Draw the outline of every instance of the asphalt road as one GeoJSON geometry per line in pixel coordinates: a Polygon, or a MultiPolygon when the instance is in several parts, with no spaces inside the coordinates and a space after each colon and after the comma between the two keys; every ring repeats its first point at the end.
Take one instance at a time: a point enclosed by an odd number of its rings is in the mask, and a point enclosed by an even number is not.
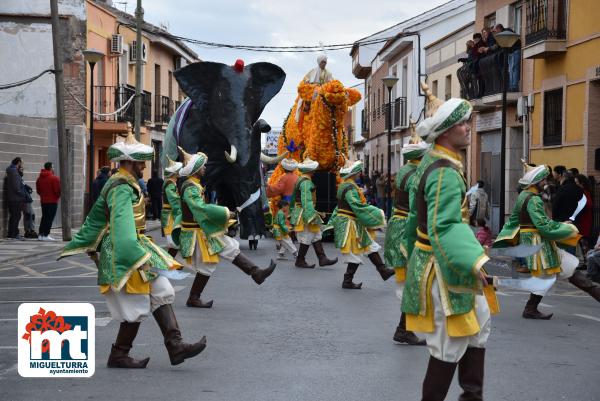
{"type": "MultiPolygon", "coordinates": [[[[395,297],[393,278],[384,283],[370,264],[361,266],[356,278],[364,282],[362,290],[342,290],[341,283],[345,267],[340,263],[332,267],[309,270],[293,268],[293,261],[280,262],[274,274],[260,287],[229,263],[220,264],[205,291],[205,300],[214,299],[214,307],[210,310],[186,308],[185,302],[192,279],[172,282],[178,294],[174,306],[185,340],[196,340],[205,334],[208,339],[208,348],[197,357],[175,367],[170,366],[159,329],[152,318],[144,322],[132,351],[134,357],[152,357],[146,370],[107,369],[105,364],[119,324],[111,320],[96,284],[95,267],[86,257],[74,257],[58,262],[51,256],[21,264],[0,267],[0,400],[200,400],[204,401],[261,400],[348,400],[418,400],[428,357],[426,348],[397,345],[391,339],[399,318],[399,306],[395,297]],[[35,301],[93,302],[97,317],[96,374],[90,379],[37,379],[20,377],[17,372],[17,308],[20,303],[35,301]]],[[[533,321],[521,319],[520,314],[528,295],[521,292],[500,293],[501,313],[493,318],[493,327],[487,350],[485,396],[487,400],[587,401],[600,399],[600,362],[600,305],[569,284],[559,282],[553,294],[545,298],[541,309],[555,314],[551,321],[533,321]]],[[[246,242],[242,241],[242,250],[264,266],[275,252],[272,240],[260,241],[258,251],[248,251],[246,242]]],[[[456,378],[447,400],[456,400],[460,392],[456,378]]],[[[330,244],[325,245],[329,255],[337,254],[330,244]]]]}

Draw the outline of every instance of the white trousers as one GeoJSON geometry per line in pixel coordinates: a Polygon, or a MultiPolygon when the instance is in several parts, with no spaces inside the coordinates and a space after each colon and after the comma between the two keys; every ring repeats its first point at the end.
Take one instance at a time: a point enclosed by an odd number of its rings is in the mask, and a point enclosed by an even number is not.
{"type": "MultiPolygon", "coordinates": [[[[352,263],[357,264],[363,264],[362,258],[361,254],[348,253],[346,254],[342,254],[342,262],[346,264],[352,263]]],[[[381,247],[374,239],[369,246],[368,252],[367,250],[366,255],[373,253],[374,252],[378,252],[381,248],[381,247]]]]}
{"type": "Polygon", "coordinates": [[[145,319],[148,315],[162,305],[173,304],[175,296],[174,290],[168,279],[162,276],[159,276],[151,282],[149,295],[143,294],[129,294],[123,289],[118,292],[110,290],[104,294],[108,308],[113,319],[120,322],[124,321],[129,322],[140,322],[145,319]]]}
{"type": "Polygon", "coordinates": [[[293,243],[290,237],[284,237],[280,240],[277,240],[277,244],[279,248],[279,252],[277,252],[281,255],[284,255],[286,250],[293,255],[294,254],[296,253],[297,249],[293,243]]]}
{"type": "Polygon", "coordinates": [[[446,324],[446,316],[443,310],[438,282],[435,277],[432,287],[432,292],[434,320],[434,332],[424,334],[428,349],[431,355],[437,359],[447,362],[456,363],[462,358],[468,347],[484,348],[491,330],[491,325],[490,312],[487,301],[483,295],[475,295],[475,313],[481,330],[476,334],[471,336],[457,337],[449,337],[446,324]]]}
{"type": "MultiPolygon", "coordinates": [[[[231,262],[239,255],[240,252],[238,240],[222,234],[219,238],[225,248],[219,253],[219,257],[231,262]]],[[[203,263],[201,252],[198,242],[196,242],[193,258],[192,269],[198,273],[208,276],[211,276],[215,271],[217,264],[215,263],[203,263]]]]}
{"type": "Polygon", "coordinates": [[[305,228],[303,231],[296,231],[297,239],[300,244],[309,245],[322,239],[322,235],[321,231],[317,232],[313,232],[308,230],[308,226],[306,223],[305,228]]]}

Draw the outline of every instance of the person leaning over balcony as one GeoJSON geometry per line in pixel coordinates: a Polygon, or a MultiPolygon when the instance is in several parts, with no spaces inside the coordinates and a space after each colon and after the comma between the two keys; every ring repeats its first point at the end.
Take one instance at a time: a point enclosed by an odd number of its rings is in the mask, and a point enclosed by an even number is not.
{"type": "MultiPolygon", "coordinates": [[[[519,92],[520,70],[521,48],[521,42],[519,38],[509,50],[508,53],[508,65],[509,81],[509,85],[508,92],[519,92]]],[[[504,31],[515,32],[510,28],[504,28],[502,24],[496,24],[492,31],[494,35],[504,31]]],[[[492,52],[499,50],[499,46],[496,44],[491,47],[492,52]]]]}

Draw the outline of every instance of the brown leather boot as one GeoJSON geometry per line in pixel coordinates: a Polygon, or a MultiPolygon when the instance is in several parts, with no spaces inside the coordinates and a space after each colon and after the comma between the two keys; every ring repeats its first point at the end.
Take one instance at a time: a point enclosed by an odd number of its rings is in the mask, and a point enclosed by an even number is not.
{"type": "Polygon", "coordinates": [[[304,244],[300,244],[295,264],[295,267],[302,268],[313,268],[316,266],[313,264],[308,264],[305,259],[305,257],[310,247],[309,245],[304,244]]]}
{"type": "Polygon", "coordinates": [[[543,297],[535,294],[530,294],[530,297],[527,303],[522,314],[522,317],[528,319],[549,320],[553,315],[552,313],[548,314],[541,313],[537,308],[543,297]]]}
{"type": "Polygon", "coordinates": [[[135,369],[146,368],[150,358],[145,358],[141,360],[137,360],[129,356],[129,352],[132,347],[132,343],[136,336],[141,322],[136,322],[132,323],[128,322],[121,322],[115,343],[112,346],[111,351],[106,365],[110,368],[130,368],[135,369]]]}
{"type": "Polygon", "coordinates": [[[201,294],[207,283],[210,278],[210,276],[205,275],[197,273],[193,282],[188,299],[185,305],[189,307],[206,308],[211,308],[213,304],[213,301],[203,302],[201,299],[201,294]]]}
{"type": "Polygon", "coordinates": [[[167,252],[168,252],[169,255],[173,258],[175,258],[179,250],[175,248],[168,248],[167,252]]]}
{"type": "Polygon", "coordinates": [[[426,345],[426,340],[421,340],[411,331],[406,331],[406,321],[405,314],[401,312],[401,316],[399,324],[394,335],[393,340],[400,343],[405,343],[409,345],[417,345],[419,346],[426,345]]]}
{"type": "Polygon", "coordinates": [[[457,363],[445,362],[430,356],[427,372],[422,387],[422,401],[444,401],[450,386],[456,369],[457,363]]]}
{"type": "Polygon", "coordinates": [[[600,302],[600,286],[587,277],[583,271],[576,270],[572,276],[568,279],[570,283],[592,296],[596,301],[600,302]]]}
{"type": "Polygon", "coordinates": [[[251,276],[254,281],[259,285],[263,283],[267,277],[271,275],[275,269],[276,265],[271,258],[270,264],[268,268],[262,269],[258,268],[255,264],[241,253],[231,262],[236,266],[245,273],[251,276]]]}
{"type": "Polygon", "coordinates": [[[337,263],[338,259],[339,258],[332,259],[328,259],[323,248],[322,241],[320,240],[318,241],[317,241],[312,244],[319,261],[319,266],[328,266],[337,263]]]}
{"type": "Polygon", "coordinates": [[[378,252],[374,252],[368,255],[369,260],[373,263],[384,281],[395,275],[394,270],[386,267],[384,262],[382,261],[381,257],[378,252]]]}
{"type": "Polygon", "coordinates": [[[354,263],[349,263],[347,267],[346,274],[345,272],[343,281],[342,285],[342,288],[347,289],[361,289],[362,285],[362,282],[357,284],[353,283],[353,277],[357,270],[359,265],[354,263]]]}
{"type": "Polygon", "coordinates": [[[164,339],[164,343],[167,348],[171,365],[177,365],[182,363],[186,359],[192,358],[202,352],[206,346],[206,338],[204,335],[199,342],[191,344],[183,342],[174,312],[171,305],[167,304],[161,306],[154,311],[153,315],[162,332],[164,339]]]}
{"type": "Polygon", "coordinates": [[[485,348],[468,347],[465,353],[458,364],[458,380],[459,384],[463,390],[463,392],[459,397],[458,401],[483,401],[483,395],[484,364],[485,356],[485,348]]]}

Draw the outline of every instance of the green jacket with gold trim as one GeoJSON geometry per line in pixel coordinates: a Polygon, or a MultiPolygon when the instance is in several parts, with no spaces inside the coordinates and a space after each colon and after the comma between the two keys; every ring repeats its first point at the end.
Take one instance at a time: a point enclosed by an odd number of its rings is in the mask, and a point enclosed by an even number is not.
{"type": "MultiPolygon", "coordinates": [[[[77,254],[100,251],[100,256],[98,264],[98,285],[110,285],[113,290],[120,290],[135,270],[147,263],[158,269],[169,269],[178,265],[166,252],[151,241],[143,232],[145,225],[145,204],[143,195],[136,179],[128,173],[122,170],[108,180],[85,220],[81,228],[74,237],[64,248],[59,257],[61,258],[77,254]]],[[[147,278],[152,279],[156,277],[155,273],[146,272],[147,278]]]]}
{"type": "Polygon", "coordinates": [[[304,224],[310,224],[323,225],[323,220],[315,208],[316,194],[316,188],[310,177],[306,175],[301,175],[296,182],[290,206],[291,211],[290,218],[290,223],[294,226],[299,225],[301,219],[304,224]]]}
{"type": "Polygon", "coordinates": [[[350,179],[346,179],[339,185],[337,193],[338,205],[332,214],[328,224],[333,225],[334,233],[334,244],[339,250],[345,246],[352,228],[352,222],[355,222],[355,237],[358,241],[358,247],[363,248],[368,247],[373,241],[369,233],[370,228],[372,230],[379,228],[384,227],[386,223],[384,212],[376,206],[370,205],[362,200],[359,192],[360,190],[356,183],[350,179]]]}
{"type": "Polygon", "coordinates": [[[485,262],[489,260],[468,224],[468,210],[466,202],[466,185],[462,170],[462,164],[457,156],[453,158],[449,152],[436,145],[435,149],[428,152],[423,158],[415,173],[410,189],[410,210],[403,239],[403,244],[409,256],[402,306],[402,311],[409,314],[424,315],[426,311],[427,283],[430,274],[434,273],[439,285],[445,314],[449,316],[467,313],[474,307],[475,294],[481,292],[481,286],[478,275],[479,271],[485,262]],[[419,186],[424,173],[430,165],[443,158],[448,161],[449,166],[439,167],[431,171],[424,182],[423,197],[426,204],[427,233],[421,233],[417,240],[418,217],[417,212],[417,198],[419,186]]]}
{"type": "MultiPolygon", "coordinates": [[[[402,240],[405,230],[407,216],[404,210],[396,210],[397,205],[395,205],[394,214],[389,220],[386,232],[384,246],[384,258],[387,265],[395,268],[406,267],[407,259],[406,249],[402,245],[402,240]]],[[[418,163],[410,162],[400,168],[396,174],[395,185],[396,194],[400,190],[408,191],[414,178],[414,173],[418,167],[418,163]],[[403,188],[400,188],[404,179],[409,173],[411,174],[406,181],[403,188]]]]}
{"type": "Polygon", "coordinates": [[[228,228],[229,218],[229,212],[228,208],[214,204],[205,203],[203,194],[204,190],[198,179],[194,177],[190,177],[181,185],[182,215],[182,227],[180,235],[180,251],[183,257],[190,257],[194,252],[199,229],[206,236],[211,254],[215,254],[223,251],[223,246],[218,237],[226,233],[228,228]]]}
{"type": "Polygon", "coordinates": [[[181,224],[181,200],[178,191],[176,181],[175,179],[166,179],[163,185],[163,206],[161,214],[161,226],[165,235],[174,235],[173,231],[179,231],[181,224]]]}
{"type": "Polygon", "coordinates": [[[545,210],[543,201],[535,189],[531,187],[524,190],[519,194],[514,208],[509,219],[505,224],[493,245],[494,249],[514,245],[521,243],[530,245],[543,244],[541,249],[537,254],[526,257],[528,269],[533,273],[544,273],[544,271],[560,267],[561,262],[557,247],[555,242],[567,242],[571,239],[576,242],[579,238],[577,229],[574,225],[555,221],[549,218],[545,210]],[[526,207],[523,206],[527,199],[526,207]]]}

